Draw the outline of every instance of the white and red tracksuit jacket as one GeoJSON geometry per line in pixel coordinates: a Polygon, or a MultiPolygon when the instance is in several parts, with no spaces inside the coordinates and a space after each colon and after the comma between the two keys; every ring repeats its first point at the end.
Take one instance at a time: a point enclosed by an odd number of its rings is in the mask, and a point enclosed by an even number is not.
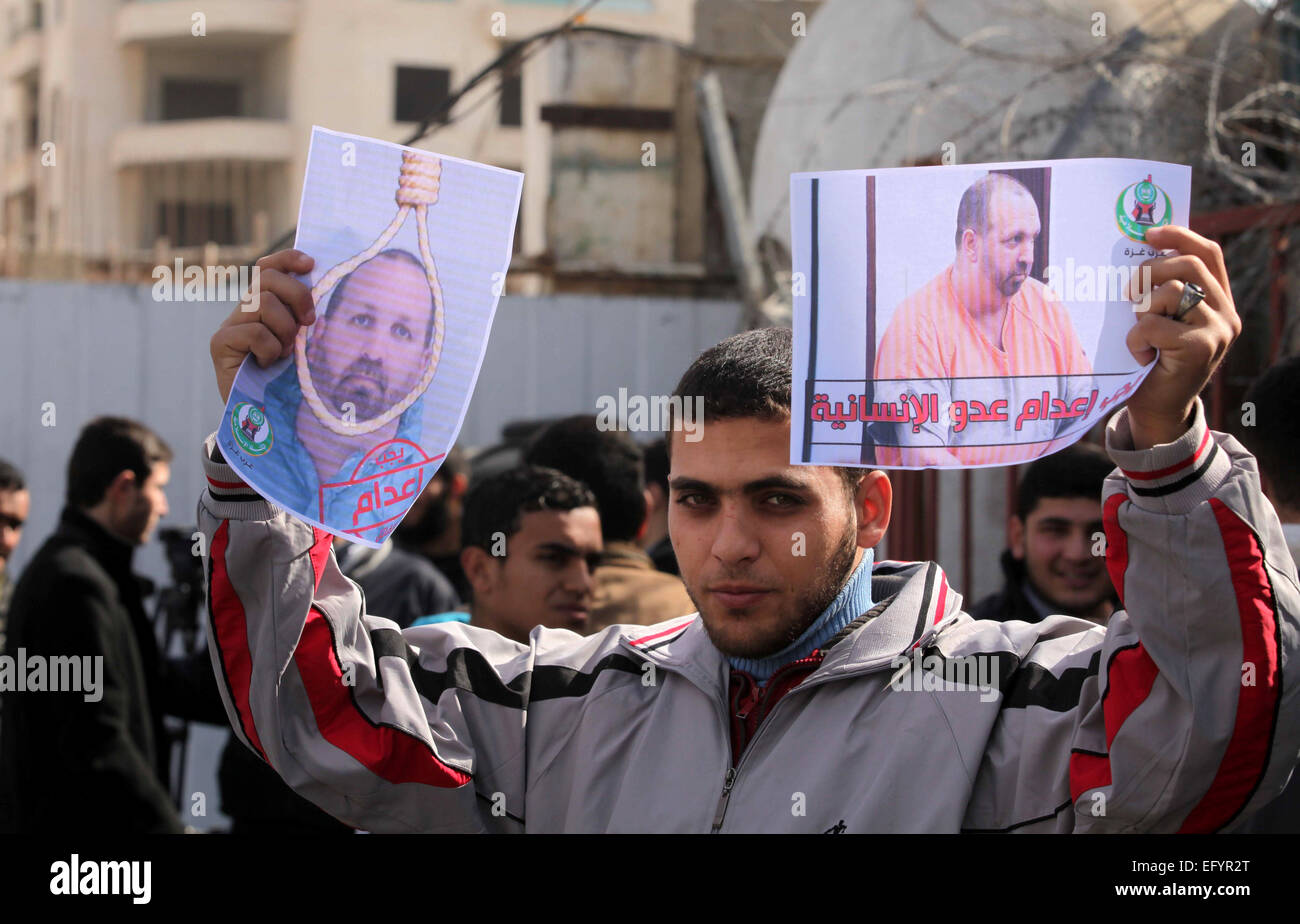
{"type": "Polygon", "coordinates": [[[1103,490],[1108,568],[1125,604],[1105,628],[1062,615],[1038,623],[974,621],[935,563],[878,563],[873,572],[873,606],[820,653],[821,660],[746,734],[744,752],[733,756],[728,664],[693,616],[652,627],[613,626],[590,637],[538,628],[525,646],[473,626],[451,623],[401,630],[381,614],[363,614],[363,594],[336,567],[329,536],[282,513],[244,487],[231,467],[210,460],[199,515],[209,550],[210,650],[235,733],[302,795],[349,824],[373,831],[669,831],[692,832],[1229,831],[1282,790],[1300,750],[1298,579],[1274,512],[1260,493],[1255,461],[1231,436],[1209,432],[1198,403],[1196,425],[1177,443],[1131,451],[1125,410],[1112,419],[1106,443],[1118,467],[1103,490]]]}

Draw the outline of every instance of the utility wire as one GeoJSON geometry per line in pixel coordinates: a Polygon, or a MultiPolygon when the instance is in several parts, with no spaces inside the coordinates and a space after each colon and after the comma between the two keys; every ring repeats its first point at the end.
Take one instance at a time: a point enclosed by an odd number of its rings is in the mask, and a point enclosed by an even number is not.
{"type": "MultiPolygon", "coordinates": [[[[399,143],[408,147],[443,127],[452,124],[467,113],[453,118],[446,118],[461,99],[494,72],[502,71],[521,63],[562,35],[577,32],[591,32],[620,35],[629,38],[653,40],[658,38],[609,28],[578,25],[580,19],[601,0],[587,0],[584,4],[557,26],[531,35],[510,46],[466,81],[458,90],[437,104],[409,137],[399,143]]],[[[290,246],[296,235],[296,226],[287,230],[269,246],[268,254],[290,246]]],[[[488,100],[495,98],[501,91],[504,82],[498,81],[495,92],[488,100]]],[[[482,101],[468,111],[473,112],[482,105],[482,101]]]]}
{"type": "MultiPolygon", "coordinates": [[[[686,57],[706,61],[713,60],[715,56],[705,54],[691,46],[667,37],[605,26],[583,25],[577,21],[601,0],[590,0],[558,26],[530,35],[513,44],[477,72],[453,93],[436,105],[410,136],[398,143],[409,147],[442,129],[456,123],[499,97],[504,85],[504,75],[541,51],[556,39],[564,35],[587,34],[668,46],[686,57]],[[466,95],[496,71],[503,75],[490,94],[453,116],[451,112],[466,95]]],[[[269,247],[268,253],[275,252],[291,244],[296,233],[296,227],[288,230],[269,247]]]]}
{"type": "Polygon", "coordinates": [[[556,27],[539,32],[507,47],[503,52],[477,72],[455,92],[439,103],[419,125],[412,135],[400,143],[405,146],[409,146],[422,139],[442,124],[442,120],[465,95],[495,71],[505,69],[524,60],[523,53],[535,45],[537,51],[561,35],[574,30],[578,21],[601,0],[587,0],[587,2],[556,27]]]}

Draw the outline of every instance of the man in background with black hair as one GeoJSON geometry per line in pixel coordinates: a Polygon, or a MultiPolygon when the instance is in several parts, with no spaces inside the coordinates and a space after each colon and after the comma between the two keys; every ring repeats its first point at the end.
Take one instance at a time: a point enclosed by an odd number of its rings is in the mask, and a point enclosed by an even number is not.
{"type": "Polygon", "coordinates": [[[661,438],[645,447],[644,456],[647,503],[648,507],[646,532],[643,541],[643,546],[658,571],[678,576],[679,571],[668,528],[668,507],[669,501],[668,476],[670,468],[666,444],[666,440],[661,438]]]}
{"type": "Polygon", "coordinates": [[[1300,567],[1300,467],[1300,357],[1292,357],[1283,360],[1266,370],[1252,385],[1245,396],[1243,409],[1251,425],[1243,427],[1241,439],[1258,461],[1263,492],[1272,504],[1280,520],[1284,537],[1293,558],[1300,567]]]}
{"type": "Polygon", "coordinates": [[[450,581],[460,601],[465,602],[470,598],[471,588],[460,563],[462,520],[471,471],[468,456],[463,449],[453,446],[393,534],[394,541],[405,550],[422,556],[450,581]]]}
{"type": "Polygon", "coordinates": [[[598,505],[605,548],[604,558],[596,573],[596,598],[587,632],[596,632],[612,624],[650,625],[697,612],[680,578],[659,572],[640,545],[647,525],[647,504],[642,451],[626,432],[599,429],[595,415],[579,415],[560,420],[543,430],[525,452],[525,462],[555,468],[591,487],[598,505]]]}
{"type": "Polygon", "coordinates": [[[494,475],[478,483],[466,499],[463,533],[462,566],[473,588],[468,621],[525,645],[534,626],[588,632],[595,584],[593,576],[602,551],[600,519],[593,494],[586,486],[554,469],[525,465],[494,475]]]}
{"type": "Polygon", "coordinates": [[[1105,555],[1093,553],[1104,531],[1101,500],[1105,479],[1115,467],[1103,449],[1091,443],[1078,443],[1029,464],[1018,486],[1016,511],[1008,518],[1009,545],[1000,559],[1005,578],[1004,589],[983,599],[970,610],[973,618],[1037,622],[1053,614],[1073,615],[1104,625],[1118,605],[1118,598],[1105,565],[1105,555]]]}
{"type": "Polygon", "coordinates": [[[6,615],[15,582],[9,568],[9,563],[21,539],[23,529],[30,512],[30,495],[21,471],[6,460],[0,458],[0,651],[4,650],[6,615]]]}
{"type": "Polygon", "coordinates": [[[81,665],[98,665],[89,678],[81,671],[81,690],[5,690],[0,735],[0,803],[8,802],[3,828],[20,832],[69,830],[179,833],[183,826],[167,791],[167,742],[157,703],[164,698],[159,650],[144,606],[141,581],[131,570],[135,548],[146,543],[168,507],[164,489],[170,477],[171,449],[154,431],[133,420],[105,416],[88,422],[77,439],[68,467],[66,503],[57,530],[32,559],[13,593],[6,654],[27,659],[73,658],[81,665]]]}
{"type": "MultiPolygon", "coordinates": [[[[1300,567],[1300,472],[1297,468],[1300,447],[1300,357],[1292,357],[1278,362],[1259,376],[1246,393],[1243,405],[1244,421],[1251,422],[1241,430],[1241,440],[1255,456],[1259,467],[1262,491],[1277,513],[1283,537],[1293,559],[1300,567]]],[[[1250,823],[1248,833],[1300,834],[1300,788],[1293,777],[1283,794],[1259,812],[1250,823]]]]}

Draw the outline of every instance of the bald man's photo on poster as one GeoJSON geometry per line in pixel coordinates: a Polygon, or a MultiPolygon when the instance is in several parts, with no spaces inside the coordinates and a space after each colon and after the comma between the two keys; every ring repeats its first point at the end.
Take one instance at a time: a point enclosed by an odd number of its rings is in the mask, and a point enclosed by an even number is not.
{"type": "Polygon", "coordinates": [[[317,127],[312,133],[295,246],[316,261],[308,279],[318,319],[300,334],[291,355],[265,368],[246,361],[236,379],[217,434],[222,453],[261,496],[317,527],[372,547],[381,546],[438,468],[460,429],[476,381],[510,257],[523,174],[317,127]]]}
{"type": "Polygon", "coordinates": [[[1128,288],[1141,263],[1157,254],[1144,240],[1145,228],[1187,221],[1190,168],[1149,161],[1092,159],[793,174],[791,180],[795,353],[794,406],[803,409],[792,425],[792,462],[884,468],[968,468],[1028,462],[1072,444],[1135,390],[1147,371],[1130,354],[1124,340],[1139,315],[1128,288]]]}

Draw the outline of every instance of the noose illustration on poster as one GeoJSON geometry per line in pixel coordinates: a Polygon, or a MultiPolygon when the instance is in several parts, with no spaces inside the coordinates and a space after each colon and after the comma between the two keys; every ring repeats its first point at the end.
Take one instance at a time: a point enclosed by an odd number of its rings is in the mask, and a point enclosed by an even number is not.
{"type": "Polygon", "coordinates": [[[315,386],[307,360],[308,328],[299,329],[295,344],[295,353],[298,378],[304,399],[316,417],[333,432],[345,436],[365,435],[380,429],[401,415],[426,391],[437,369],[445,333],[445,318],[442,291],[429,242],[428,209],[438,201],[441,178],[441,159],[404,149],[395,198],[398,209],[392,221],[367,249],[335,266],[319,279],[311,291],[313,303],[318,305],[339,281],[384,249],[397,234],[412,211],[415,215],[421,260],[434,302],[433,335],[431,345],[431,358],[421,378],[401,400],[376,417],[360,422],[337,416],[326,407],[315,386]]]}
{"type": "Polygon", "coordinates": [[[232,387],[217,438],[223,454],[239,466],[242,478],[263,497],[311,525],[377,549],[397,526],[460,433],[482,365],[500,294],[495,282],[507,272],[523,180],[521,173],[315,126],[308,152],[294,248],[317,261],[310,275],[298,276],[300,298],[311,298],[319,319],[294,334],[287,358],[267,365],[243,363],[232,387]]]}

